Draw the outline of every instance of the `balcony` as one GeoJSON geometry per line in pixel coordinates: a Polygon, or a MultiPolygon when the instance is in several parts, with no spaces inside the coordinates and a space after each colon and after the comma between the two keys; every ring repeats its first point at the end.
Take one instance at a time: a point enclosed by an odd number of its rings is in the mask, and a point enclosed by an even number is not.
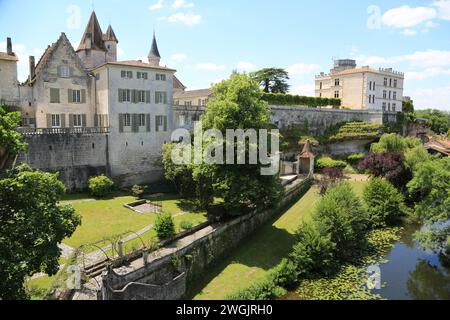
{"type": "Polygon", "coordinates": [[[81,134],[105,134],[109,133],[109,127],[87,127],[65,128],[30,128],[22,127],[18,128],[18,132],[25,136],[44,135],[48,135],[81,134]]]}

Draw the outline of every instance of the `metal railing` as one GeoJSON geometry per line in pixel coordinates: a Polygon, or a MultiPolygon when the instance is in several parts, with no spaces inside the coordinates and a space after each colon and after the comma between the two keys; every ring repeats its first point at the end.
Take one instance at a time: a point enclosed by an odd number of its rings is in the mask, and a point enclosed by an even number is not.
{"type": "Polygon", "coordinates": [[[23,135],[46,135],[67,134],[102,134],[109,133],[109,127],[83,127],[61,128],[30,128],[22,127],[17,130],[23,135]]]}

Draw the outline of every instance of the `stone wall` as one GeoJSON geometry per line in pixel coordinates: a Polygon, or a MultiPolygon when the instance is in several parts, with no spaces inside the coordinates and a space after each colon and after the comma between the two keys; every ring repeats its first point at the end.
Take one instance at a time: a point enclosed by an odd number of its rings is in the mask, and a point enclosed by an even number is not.
{"type": "Polygon", "coordinates": [[[19,155],[17,162],[25,162],[35,169],[38,169],[49,172],[60,172],[60,178],[65,184],[67,189],[71,191],[86,188],[89,177],[101,174],[105,174],[108,172],[107,165],[107,152],[108,138],[107,134],[85,134],[63,133],[61,134],[46,134],[24,135],[24,140],[28,145],[27,151],[19,155]]]}
{"type": "MultiPolygon", "coordinates": [[[[183,246],[175,248],[172,244],[166,248],[162,248],[153,254],[154,259],[145,264],[143,259],[132,262],[133,268],[125,272],[120,268],[106,271],[102,276],[102,299],[118,299],[137,296],[141,299],[154,299],[165,297],[166,287],[160,287],[158,293],[158,288],[153,285],[157,283],[166,283],[172,288],[171,299],[180,299],[185,297],[196,280],[204,276],[204,271],[222,258],[228,252],[239,245],[241,241],[267,222],[286,205],[298,199],[310,187],[310,180],[296,181],[291,185],[287,187],[285,195],[277,209],[259,213],[255,212],[235,219],[226,223],[214,225],[198,231],[196,234],[190,236],[190,242],[187,238],[182,240],[183,246]],[[169,278],[173,276],[175,270],[185,274],[185,285],[178,282],[171,283],[169,278]],[[174,268],[174,256],[179,265],[174,268]],[[145,288],[149,289],[146,294],[145,288]],[[140,285],[130,285],[131,283],[140,285]]],[[[172,278],[174,282],[178,278],[172,278]]]]}

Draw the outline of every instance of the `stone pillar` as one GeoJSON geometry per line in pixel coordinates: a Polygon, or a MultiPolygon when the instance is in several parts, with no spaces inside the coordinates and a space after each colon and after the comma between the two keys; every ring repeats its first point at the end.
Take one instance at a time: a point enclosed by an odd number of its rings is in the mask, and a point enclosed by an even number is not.
{"type": "Polygon", "coordinates": [[[34,56],[30,56],[29,59],[29,72],[30,80],[32,80],[34,78],[35,74],[35,58],[34,56]]]}
{"type": "Polygon", "coordinates": [[[118,255],[120,258],[123,257],[123,243],[120,239],[117,243],[118,255]]]}
{"type": "Polygon", "coordinates": [[[12,47],[12,42],[10,37],[7,37],[7,53],[8,55],[12,55],[13,54],[12,47]]]}

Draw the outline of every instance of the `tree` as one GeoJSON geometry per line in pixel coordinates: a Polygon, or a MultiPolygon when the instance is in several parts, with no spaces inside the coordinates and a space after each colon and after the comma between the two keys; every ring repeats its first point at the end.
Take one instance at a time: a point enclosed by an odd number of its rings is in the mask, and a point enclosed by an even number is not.
{"type": "Polygon", "coordinates": [[[112,190],[114,183],[111,179],[104,175],[99,175],[101,176],[97,176],[89,178],[88,185],[89,190],[91,194],[92,195],[98,197],[104,197],[110,194],[112,190]]]}
{"type": "MultiPolygon", "coordinates": [[[[237,139],[227,142],[224,138],[222,157],[226,160],[226,150],[234,150],[233,164],[227,162],[227,166],[219,163],[213,164],[201,164],[195,170],[195,177],[200,177],[211,186],[215,195],[224,198],[224,203],[230,214],[241,214],[243,208],[251,208],[262,209],[275,205],[281,196],[282,188],[277,175],[261,175],[262,164],[236,164],[238,159],[238,148],[240,144],[237,139]]],[[[226,137],[226,129],[257,130],[270,128],[270,110],[266,102],[261,100],[261,93],[256,82],[246,75],[235,73],[229,79],[213,86],[213,94],[215,98],[209,102],[207,110],[202,118],[203,130],[214,129],[226,137]]],[[[259,154],[260,144],[250,144],[249,139],[245,139],[245,160],[249,159],[251,149],[255,154],[259,154]]],[[[204,144],[205,150],[218,141],[207,140],[204,144]]]]}
{"type": "Polygon", "coordinates": [[[335,253],[335,257],[339,260],[346,261],[354,255],[354,250],[360,249],[364,237],[364,233],[367,229],[368,223],[366,214],[359,199],[355,194],[349,183],[341,183],[331,188],[330,188],[319,202],[313,219],[321,235],[329,235],[331,242],[335,244],[336,248],[335,253]]]}
{"type": "Polygon", "coordinates": [[[58,259],[61,253],[58,244],[64,239],[71,236],[77,227],[81,223],[81,219],[70,206],[62,206],[57,203],[65,190],[63,183],[58,180],[57,175],[33,170],[27,166],[23,165],[7,172],[4,179],[0,180],[0,299],[17,299],[26,298],[26,293],[23,284],[26,276],[30,276],[38,272],[44,272],[50,275],[56,274],[59,269],[58,259]]]}
{"type": "Polygon", "coordinates": [[[438,110],[429,109],[425,110],[416,111],[416,117],[423,118],[427,119],[427,126],[433,131],[437,134],[446,133],[450,128],[450,112],[438,110]]]}
{"type": "Polygon", "coordinates": [[[403,101],[403,113],[408,114],[413,114],[414,112],[414,106],[412,101],[410,100],[406,101],[403,101]]]}
{"type": "Polygon", "coordinates": [[[22,142],[21,135],[17,131],[20,121],[21,116],[19,112],[7,112],[6,109],[0,106],[0,173],[4,172],[11,164],[14,160],[17,153],[26,149],[26,143],[22,142]]]}
{"type": "Polygon", "coordinates": [[[407,185],[411,197],[417,201],[414,210],[415,217],[427,225],[427,231],[419,232],[418,237],[424,246],[445,255],[450,258],[450,227],[447,222],[450,220],[450,157],[440,159],[426,162],[418,165],[417,169],[414,173],[413,179],[407,185]]]}
{"type": "Polygon", "coordinates": [[[432,159],[428,151],[421,145],[415,147],[411,149],[406,150],[404,153],[404,161],[405,167],[414,172],[417,168],[419,164],[426,162],[432,159]]]}
{"type": "Polygon", "coordinates": [[[358,166],[359,170],[367,172],[375,177],[383,177],[391,183],[396,187],[400,189],[405,187],[407,183],[411,180],[411,171],[406,168],[404,164],[404,158],[402,154],[397,152],[386,152],[382,153],[370,153],[366,156],[364,160],[360,162],[358,166]]]}
{"type": "Polygon", "coordinates": [[[375,153],[394,152],[403,153],[408,150],[419,146],[423,146],[422,142],[418,139],[413,137],[403,137],[397,134],[386,134],[381,137],[379,142],[371,144],[371,151],[375,153]]]}
{"type": "Polygon", "coordinates": [[[196,191],[196,184],[193,177],[193,166],[190,164],[175,164],[172,160],[172,153],[176,145],[177,144],[171,143],[167,143],[163,145],[163,155],[162,160],[164,171],[165,178],[173,183],[180,195],[185,196],[191,196],[195,195],[196,191]]]}
{"type": "Polygon", "coordinates": [[[168,213],[163,213],[158,215],[156,219],[154,228],[156,232],[159,239],[169,239],[176,235],[175,227],[175,223],[174,223],[172,215],[168,213]]]}
{"type": "Polygon", "coordinates": [[[384,227],[393,223],[396,218],[402,215],[405,211],[404,200],[403,196],[392,184],[385,180],[380,178],[372,178],[364,189],[363,196],[364,201],[368,215],[368,219],[371,226],[375,228],[380,227],[384,227]]]}
{"type": "Polygon", "coordinates": [[[287,73],[284,69],[278,68],[265,68],[258,71],[254,72],[250,74],[253,79],[260,85],[264,92],[269,93],[287,93],[289,90],[289,85],[287,82],[289,79],[288,71],[287,73]]]}

